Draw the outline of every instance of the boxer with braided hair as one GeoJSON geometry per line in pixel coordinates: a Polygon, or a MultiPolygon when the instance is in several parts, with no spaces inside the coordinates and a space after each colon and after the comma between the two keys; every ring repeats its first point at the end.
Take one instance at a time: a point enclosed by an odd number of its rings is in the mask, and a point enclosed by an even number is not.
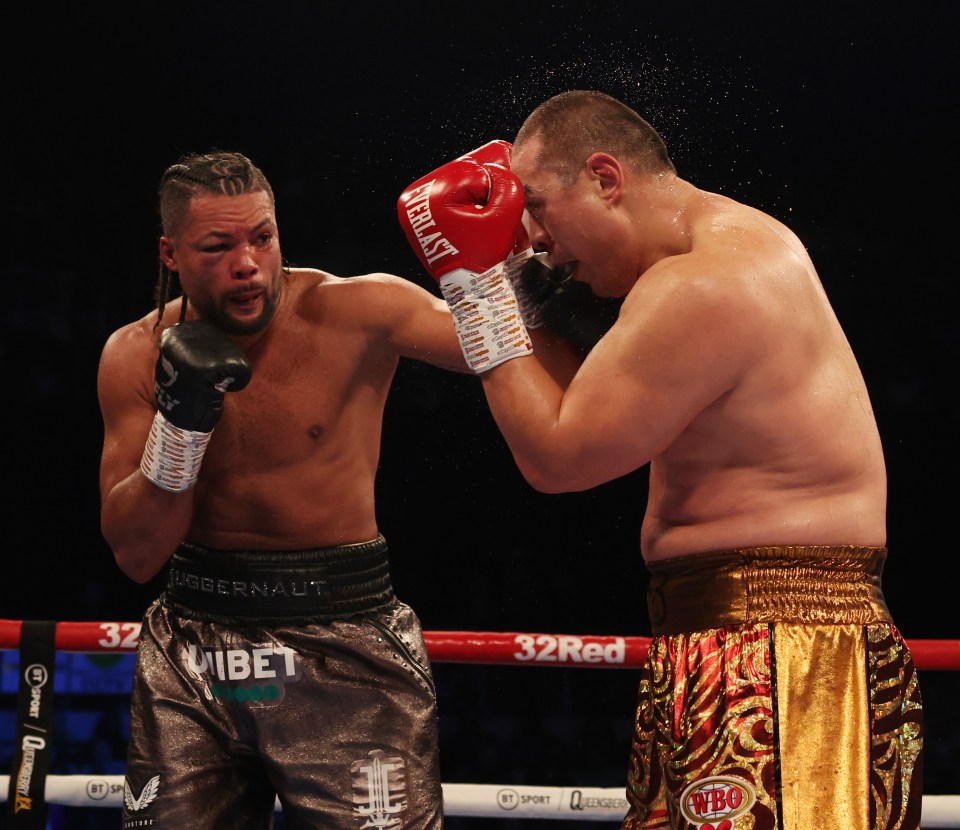
{"type": "Polygon", "coordinates": [[[162,228],[156,308],[112,333],[102,351],[97,385],[104,427],[100,476],[102,529],[121,570],[144,583],[166,568],[166,587],[144,614],[134,677],[123,814],[124,826],[269,828],[279,797],[287,827],[359,828],[369,823],[435,830],[443,824],[435,690],[418,617],[392,589],[386,542],[379,531],[373,505],[384,405],[401,356],[415,358],[454,371],[467,371],[450,314],[444,302],[407,279],[380,273],[343,278],[323,271],[283,265],[273,190],[261,170],[238,152],[188,155],[165,171],[158,193],[162,228]],[[167,308],[175,275],[183,292],[177,309],[167,308]]]}
{"type": "MultiPolygon", "coordinates": [[[[275,198],[270,184],[262,172],[242,154],[230,152],[187,155],[180,162],[170,165],[162,175],[158,196],[161,225],[166,234],[182,223],[188,214],[192,197],[202,194],[238,195],[251,192],[264,192],[273,203],[275,198]]],[[[161,257],[159,264],[159,274],[155,292],[158,313],[156,325],[160,326],[166,303],[170,298],[173,282],[171,272],[161,257]]],[[[181,296],[181,315],[185,314],[187,297],[184,292],[181,296]]]]}

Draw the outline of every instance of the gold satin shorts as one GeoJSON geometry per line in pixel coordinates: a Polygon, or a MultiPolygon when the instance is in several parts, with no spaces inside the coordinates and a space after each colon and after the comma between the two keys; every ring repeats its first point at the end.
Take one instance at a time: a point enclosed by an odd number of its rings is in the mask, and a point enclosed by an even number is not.
{"type": "Polygon", "coordinates": [[[628,774],[626,830],[661,828],[713,830],[906,830],[919,827],[922,793],[922,706],[916,671],[910,654],[883,601],[881,578],[886,549],[835,545],[831,547],[769,547],[720,552],[650,563],[649,610],[654,637],[641,676],[628,774]]]}

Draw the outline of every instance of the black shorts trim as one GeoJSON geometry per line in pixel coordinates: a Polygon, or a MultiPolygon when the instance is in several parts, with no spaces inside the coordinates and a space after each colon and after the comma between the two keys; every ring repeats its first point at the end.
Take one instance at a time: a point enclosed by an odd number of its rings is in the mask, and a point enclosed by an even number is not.
{"type": "Polygon", "coordinates": [[[210,549],[191,543],[182,543],[172,557],[163,601],[203,617],[214,619],[256,618],[258,622],[330,621],[385,610],[396,603],[390,577],[386,540],[380,536],[370,542],[298,551],[227,551],[210,549]]]}

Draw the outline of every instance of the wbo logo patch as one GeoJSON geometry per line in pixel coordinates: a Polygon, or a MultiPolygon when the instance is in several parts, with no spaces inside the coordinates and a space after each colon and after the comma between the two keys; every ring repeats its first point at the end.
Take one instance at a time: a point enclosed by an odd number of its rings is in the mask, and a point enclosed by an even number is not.
{"type": "Polygon", "coordinates": [[[688,822],[700,826],[702,830],[732,830],[736,818],[748,812],[756,801],[756,793],[754,787],[744,780],[730,776],[714,776],[701,779],[690,784],[681,795],[680,808],[682,815],[688,822]]]}

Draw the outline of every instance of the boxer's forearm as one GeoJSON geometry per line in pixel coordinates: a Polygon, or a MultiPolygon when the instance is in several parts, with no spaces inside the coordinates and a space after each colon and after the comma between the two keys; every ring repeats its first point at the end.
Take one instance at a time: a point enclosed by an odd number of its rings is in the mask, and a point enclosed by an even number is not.
{"type": "Polygon", "coordinates": [[[481,375],[485,395],[492,414],[524,478],[535,488],[544,492],[564,492],[571,489],[569,472],[574,456],[574,447],[565,443],[561,433],[561,414],[564,386],[556,380],[535,355],[507,362],[481,375]]]}
{"type": "Polygon", "coordinates": [[[145,582],[158,573],[187,534],[193,514],[193,491],[171,492],[158,487],[144,476],[141,469],[137,469],[113,488],[103,501],[101,512],[101,529],[104,537],[111,548],[118,566],[135,582],[145,582]]]}

